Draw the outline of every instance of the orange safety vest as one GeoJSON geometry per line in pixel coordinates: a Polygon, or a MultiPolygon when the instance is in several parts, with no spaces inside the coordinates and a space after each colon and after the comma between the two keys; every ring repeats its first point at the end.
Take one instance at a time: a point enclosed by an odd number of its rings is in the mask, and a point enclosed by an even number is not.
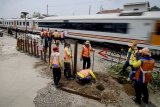
{"type": "Polygon", "coordinates": [[[64,38],[64,32],[61,32],[61,38],[64,38]]]}
{"type": "Polygon", "coordinates": [[[70,62],[71,60],[71,51],[67,46],[64,50],[64,54],[65,62],[70,62]],[[68,50],[70,55],[67,54],[67,52],[68,50]]]}
{"type": "Polygon", "coordinates": [[[51,35],[49,31],[47,34],[48,37],[51,37],[51,35]]]}
{"type": "Polygon", "coordinates": [[[41,36],[43,36],[43,30],[41,33],[41,36]]]}
{"type": "Polygon", "coordinates": [[[144,59],[143,64],[137,71],[135,75],[137,82],[140,78],[140,74],[142,73],[142,75],[143,83],[147,83],[150,82],[151,78],[151,74],[153,70],[155,62],[154,60],[145,60],[144,59]]]}
{"type": "Polygon", "coordinates": [[[58,68],[60,66],[59,59],[59,55],[61,55],[57,52],[55,52],[54,54],[53,52],[52,59],[53,57],[52,64],[53,68],[58,68]]]}
{"type": "Polygon", "coordinates": [[[48,31],[47,33],[47,31],[43,31],[43,35],[46,36],[47,36],[48,31]]]}
{"type": "Polygon", "coordinates": [[[54,36],[55,38],[59,38],[60,36],[59,32],[54,32],[54,36]]]}
{"type": "Polygon", "coordinates": [[[90,55],[91,47],[87,48],[88,47],[84,46],[83,45],[82,56],[86,57],[90,57],[90,55]]]}

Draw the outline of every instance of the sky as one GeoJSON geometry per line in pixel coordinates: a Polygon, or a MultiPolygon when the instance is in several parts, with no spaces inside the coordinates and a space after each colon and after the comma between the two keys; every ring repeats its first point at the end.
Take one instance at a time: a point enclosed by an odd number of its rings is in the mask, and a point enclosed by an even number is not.
{"type": "MultiPolygon", "coordinates": [[[[136,2],[147,1],[145,0],[0,0],[0,18],[19,18],[22,11],[25,11],[29,13],[29,16],[32,16],[33,12],[39,12],[43,14],[46,14],[47,12],[47,3],[48,5],[48,13],[52,15],[66,16],[66,15],[70,16],[71,15],[76,15],[89,14],[89,6],[90,8],[90,14],[96,14],[100,9],[100,7],[103,7],[103,9],[110,9],[123,8],[123,5],[126,3],[131,3],[136,2]]],[[[156,5],[160,7],[160,0],[147,0],[148,1],[149,1],[151,7],[156,5]]]]}

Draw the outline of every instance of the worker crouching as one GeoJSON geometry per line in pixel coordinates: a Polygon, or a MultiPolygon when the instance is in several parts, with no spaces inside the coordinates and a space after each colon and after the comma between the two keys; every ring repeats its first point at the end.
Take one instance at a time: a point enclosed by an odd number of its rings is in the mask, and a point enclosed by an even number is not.
{"type": "Polygon", "coordinates": [[[90,80],[94,80],[95,82],[96,77],[93,72],[93,71],[89,69],[86,69],[82,70],[78,72],[77,73],[77,78],[78,82],[83,83],[88,83],[92,81],[90,80]]]}
{"type": "Polygon", "coordinates": [[[51,67],[53,71],[52,70],[53,73],[54,83],[56,87],[59,87],[59,83],[61,76],[62,63],[60,55],[59,50],[57,46],[56,46],[54,47],[53,48],[53,53],[51,54],[50,63],[50,67],[51,67]]]}

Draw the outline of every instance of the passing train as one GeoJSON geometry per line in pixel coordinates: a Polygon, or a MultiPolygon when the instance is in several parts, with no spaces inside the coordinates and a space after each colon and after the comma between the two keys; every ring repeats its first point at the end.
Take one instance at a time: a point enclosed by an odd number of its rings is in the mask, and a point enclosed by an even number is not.
{"type": "Polygon", "coordinates": [[[68,32],[67,36],[71,38],[81,39],[106,43],[110,43],[120,45],[127,45],[129,41],[133,40],[137,40],[139,44],[137,45],[140,47],[147,47],[151,49],[153,53],[159,55],[160,51],[160,11],[147,11],[145,12],[128,12],[104,14],[87,15],[75,16],[62,16],[48,17],[41,19],[31,18],[33,19],[27,19],[26,23],[25,24],[25,19],[6,19],[0,20],[0,26],[7,27],[11,27],[15,29],[25,29],[25,28],[27,24],[27,29],[31,31],[41,31],[41,29],[46,29],[50,28],[51,29],[64,30],[68,32]]]}

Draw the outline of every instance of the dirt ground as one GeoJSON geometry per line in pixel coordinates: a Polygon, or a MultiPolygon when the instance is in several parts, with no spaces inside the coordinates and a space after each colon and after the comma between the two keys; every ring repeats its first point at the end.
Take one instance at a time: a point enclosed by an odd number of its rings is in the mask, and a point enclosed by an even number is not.
{"type": "MultiPolygon", "coordinates": [[[[113,78],[106,73],[102,72],[95,72],[96,77],[97,79],[96,83],[91,83],[83,85],[76,82],[76,80],[69,80],[65,79],[62,71],[62,77],[60,83],[62,83],[62,87],[68,88],[73,90],[79,93],[84,94],[95,97],[100,99],[100,102],[104,104],[108,107],[112,106],[117,107],[144,107],[144,104],[140,105],[142,106],[136,104],[132,101],[132,97],[135,95],[133,85],[125,82],[122,84],[119,83],[118,79],[113,78]]],[[[35,64],[35,68],[37,68],[43,66],[44,66],[40,72],[44,77],[44,75],[50,78],[52,78],[52,73],[51,71],[44,62],[38,62],[35,64]]],[[[160,104],[158,100],[160,96],[160,94],[158,91],[156,95],[152,92],[150,92],[152,99],[149,107],[160,107],[159,104],[160,104]]]]}

